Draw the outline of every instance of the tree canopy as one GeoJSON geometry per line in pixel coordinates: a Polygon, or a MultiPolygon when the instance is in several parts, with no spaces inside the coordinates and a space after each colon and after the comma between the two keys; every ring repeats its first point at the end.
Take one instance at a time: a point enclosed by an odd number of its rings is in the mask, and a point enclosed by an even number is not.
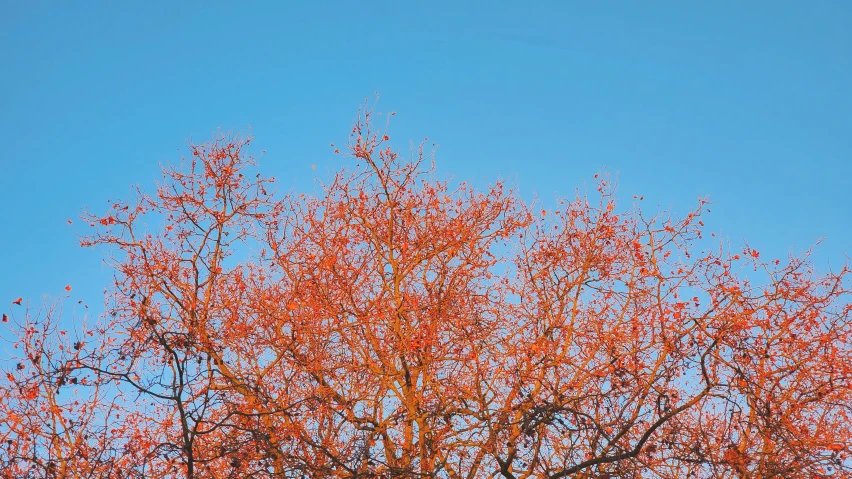
{"type": "Polygon", "coordinates": [[[502,180],[483,189],[439,179],[423,147],[406,159],[389,146],[389,135],[366,110],[355,125],[346,148],[351,164],[323,184],[321,195],[277,194],[271,179],[257,173],[247,137],[222,136],[191,148],[191,156],[165,172],[154,194],[136,190],[133,199],[83,217],[92,230],[81,239],[84,246],[102,247],[115,279],[107,293],[103,317],[87,322],[63,319],[59,302],[29,309],[18,300],[3,317],[12,335],[0,385],[0,477],[230,478],[771,478],[851,477],[852,333],[849,270],[817,273],[806,255],[770,261],[748,246],[734,249],[704,234],[704,200],[685,216],[642,212],[639,200],[620,208],[611,179],[597,176],[591,193],[579,191],[549,212],[524,201],[502,180]]]}

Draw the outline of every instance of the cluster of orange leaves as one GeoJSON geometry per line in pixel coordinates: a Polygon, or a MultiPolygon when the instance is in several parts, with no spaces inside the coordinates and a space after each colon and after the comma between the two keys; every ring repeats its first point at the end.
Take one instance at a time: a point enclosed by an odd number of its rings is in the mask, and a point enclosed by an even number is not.
{"type": "Polygon", "coordinates": [[[255,173],[247,138],[223,137],[192,148],[192,157],[166,171],[156,193],[114,204],[106,215],[85,215],[94,232],[84,237],[83,245],[108,247],[116,279],[100,320],[62,331],[58,304],[12,317],[12,353],[0,392],[0,477],[225,478],[229,477],[442,478],[685,477],[850,477],[852,358],[848,270],[819,275],[805,258],[766,262],[749,246],[737,254],[701,240],[705,202],[684,218],[643,215],[637,204],[619,211],[610,179],[596,179],[597,193],[561,201],[557,210],[539,214],[500,181],[483,190],[436,179],[422,148],[407,160],[386,145],[388,134],[375,130],[368,110],[353,129],[348,147],[354,167],[334,174],[319,196],[272,194],[273,179],[255,173]]]}

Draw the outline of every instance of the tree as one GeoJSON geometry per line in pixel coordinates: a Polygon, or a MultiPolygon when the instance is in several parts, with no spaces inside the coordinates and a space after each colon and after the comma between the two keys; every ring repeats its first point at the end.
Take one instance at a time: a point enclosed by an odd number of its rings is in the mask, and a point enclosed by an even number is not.
{"type": "Polygon", "coordinates": [[[820,276],[805,256],[769,262],[748,246],[737,254],[702,237],[704,200],[686,217],[646,216],[637,205],[618,211],[612,181],[596,177],[597,193],[562,201],[555,212],[537,212],[499,181],[483,191],[437,179],[422,146],[409,161],[387,146],[389,136],[376,128],[368,109],[354,126],[348,147],[354,168],[336,173],[319,196],[275,194],[246,151],[251,138],[223,136],[191,148],[191,158],[165,172],[156,193],[113,204],[108,214],[85,214],[93,229],[82,245],[106,247],[115,278],[101,321],[61,332],[56,304],[11,319],[15,354],[0,393],[0,464],[7,477],[176,477],[493,478],[851,477],[852,355],[848,268],[820,276]]]}

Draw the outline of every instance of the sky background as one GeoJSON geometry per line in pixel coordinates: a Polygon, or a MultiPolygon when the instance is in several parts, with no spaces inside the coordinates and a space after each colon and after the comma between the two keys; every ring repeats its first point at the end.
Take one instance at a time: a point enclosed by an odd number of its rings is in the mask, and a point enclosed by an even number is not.
{"type": "Polygon", "coordinates": [[[103,213],[109,198],[127,199],[133,183],[152,190],[161,164],[179,162],[189,141],[207,141],[218,130],[252,132],[262,171],[281,179],[282,190],[314,191],[314,177],[325,178],[347,161],[332,153],[329,142],[344,143],[363,99],[380,95],[377,111],[397,111],[390,132],[394,145],[402,149],[426,136],[440,145],[435,158],[440,175],[483,183],[482,176],[509,178],[527,200],[539,197],[545,206],[591,182],[594,174],[605,169],[618,177],[620,197],[645,196],[644,207],[686,213],[704,195],[713,202],[706,224],[737,247],[746,240],[768,257],[780,257],[824,239],[814,259],[820,268],[841,265],[852,251],[852,1],[735,1],[481,2],[463,1],[271,2],[47,2],[1,0],[0,15],[0,304],[22,296],[36,305],[46,295],[58,298],[71,283],[73,296],[98,305],[111,276],[100,251],[80,248],[74,231],[88,230],[77,218],[84,207],[103,213]]]}

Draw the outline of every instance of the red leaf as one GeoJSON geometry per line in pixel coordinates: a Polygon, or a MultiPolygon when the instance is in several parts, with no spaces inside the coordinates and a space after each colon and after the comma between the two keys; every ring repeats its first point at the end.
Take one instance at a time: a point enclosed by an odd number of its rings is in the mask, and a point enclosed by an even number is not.
{"type": "Polygon", "coordinates": [[[20,297],[19,298],[13,301],[12,303],[16,305],[21,305],[24,298],[20,297]]]}
{"type": "Polygon", "coordinates": [[[8,322],[8,317],[4,312],[2,315],[2,322],[8,322]]]}
{"type": "Polygon", "coordinates": [[[66,285],[65,290],[67,291],[71,291],[72,287],[70,285],[66,285]]]}

